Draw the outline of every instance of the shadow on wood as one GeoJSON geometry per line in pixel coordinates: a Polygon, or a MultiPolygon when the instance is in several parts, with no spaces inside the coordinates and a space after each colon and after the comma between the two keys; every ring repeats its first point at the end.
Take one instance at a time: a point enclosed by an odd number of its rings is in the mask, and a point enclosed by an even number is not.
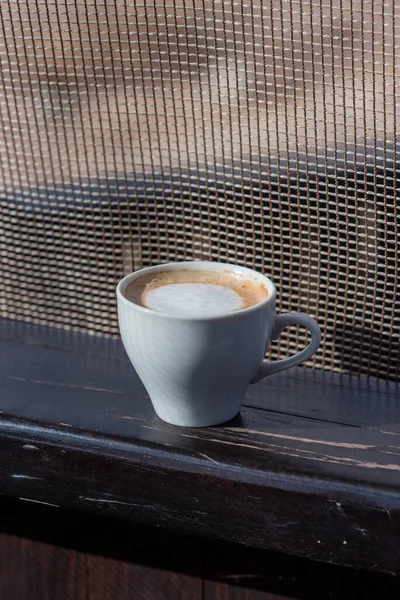
{"type": "Polygon", "coordinates": [[[201,600],[276,600],[280,597],[309,600],[377,599],[397,600],[400,593],[400,579],[321,564],[316,562],[250,548],[241,545],[182,535],[150,527],[129,524],[121,520],[53,508],[35,503],[1,498],[0,505],[0,591],[7,600],[18,598],[33,600],[80,600],[79,590],[88,589],[87,600],[201,600]],[[27,590],[33,589],[37,592],[28,595],[27,590]]]}

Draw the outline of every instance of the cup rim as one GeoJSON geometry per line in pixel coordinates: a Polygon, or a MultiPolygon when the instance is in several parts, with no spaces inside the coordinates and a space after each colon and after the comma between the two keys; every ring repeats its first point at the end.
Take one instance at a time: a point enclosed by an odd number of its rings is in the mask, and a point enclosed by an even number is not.
{"type": "Polygon", "coordinates": [[[266,276],[252,269],[230,263],[223,263],[211,261],[197,261],[188,261],[170,262],[142,268],[124,277],[117,285],[116,292],[118,301],[134,310],[163,318],[181,321],[213,321],[237,318],[245,314],[249,314],[257,311],[269,305],[274,305],[276,298],[276,289],[272,281],[266,276]],[[220,272],[226,270],[248,275],[248,278],[261,283],[267,288],[268,294],[267,298],[252,306],[225,313],[213,314],[202,316],[195,316],[185,315],[179,316],[160,311],[156,311],[136,304],[125,297],[124,292],[127,287],[131,282],[140,277],[149,273],[155,273],[167,270],[180,270],[184,268],[191,270],[208,270],[220,272]]]}

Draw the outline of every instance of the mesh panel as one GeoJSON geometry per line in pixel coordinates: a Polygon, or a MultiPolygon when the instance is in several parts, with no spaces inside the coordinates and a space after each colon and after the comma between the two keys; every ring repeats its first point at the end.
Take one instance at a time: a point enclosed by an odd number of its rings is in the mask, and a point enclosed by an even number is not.
{"type": "MultiPolygon", "coordinates": [[[[208,259],[245,264],[269,275],[278,286],[279,310],[302,310],[316,316],[324,331],[321,349],[310,364],[328,370],[356,372],[394,380],[399,376],[400,350],[397,176],[399,49],[400,6],[394,1],[253,0],[249,3],[213,0],[148,0],[144,2],[119,0],[20,0],[0,3],[0,188],[1,316],[107,335],[118,334],[114,287],[123,274],[143,265],[182,259],[208,259]]],[[[294,352],[306,343],[305,333],[293,330],[271,349],[274,358],[294,352]]]]}

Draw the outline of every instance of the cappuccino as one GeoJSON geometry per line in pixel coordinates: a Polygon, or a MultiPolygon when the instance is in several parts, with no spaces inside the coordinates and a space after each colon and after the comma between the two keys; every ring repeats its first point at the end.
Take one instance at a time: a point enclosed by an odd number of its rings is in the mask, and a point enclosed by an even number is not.
{"type": "Polygon", "coordinates": [[[243,309],[256,305],[267,298],[268,292],[264,285],[232,271],[214,271],[182,269],[178,270],[165,270],[141,276],[128,285],[125,291],[125,297],[132,302],[140,306],[157,311],[172,314],[178,316],[197,316],[218,315],[243,309]]]}

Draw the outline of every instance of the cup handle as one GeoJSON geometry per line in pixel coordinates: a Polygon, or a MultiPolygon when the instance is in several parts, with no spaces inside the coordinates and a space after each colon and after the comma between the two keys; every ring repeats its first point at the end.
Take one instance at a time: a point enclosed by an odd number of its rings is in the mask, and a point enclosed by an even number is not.
{"type": "Polygon", "coordinates": [[[311,317],[303,313],[286,313],[276,316],[276,318],[271,337],[274,340],[278,339],[282,331],[287,327],[291,325],[300,325],[305,327],[311,332],[311,340],[308,346],[297,354],[280,360],[272,361],[263,360],[261,365],[251,383],[255,383],[267,376],[287,369],[300,364],[313,356],[319,347],[321,339],[321,331],[315,320],[311,317]]]}

